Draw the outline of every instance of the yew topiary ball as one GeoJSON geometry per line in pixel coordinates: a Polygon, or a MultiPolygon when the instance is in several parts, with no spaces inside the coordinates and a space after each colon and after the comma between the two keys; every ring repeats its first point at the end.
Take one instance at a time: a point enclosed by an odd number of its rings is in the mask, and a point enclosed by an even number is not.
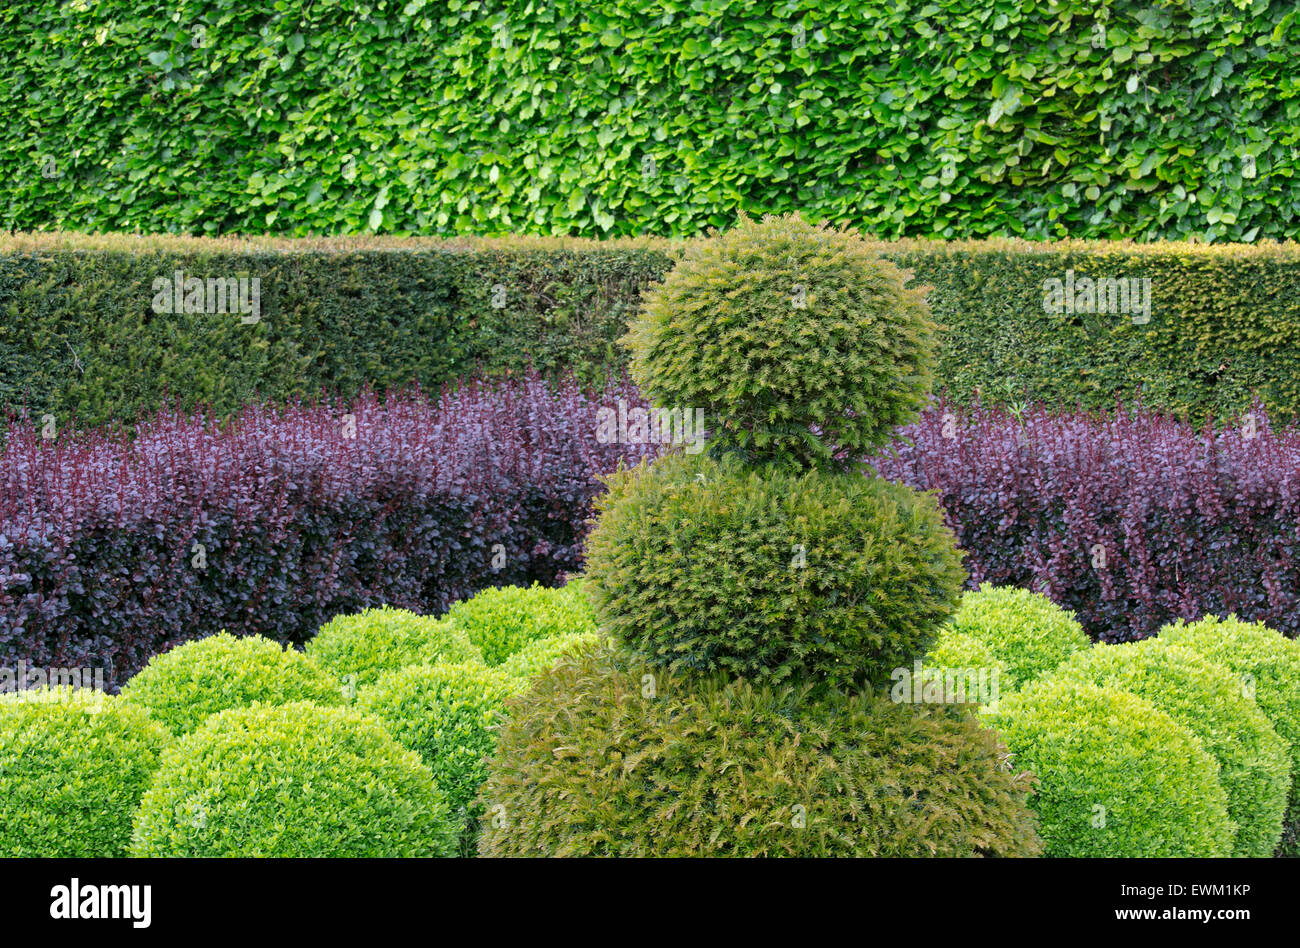
{"type": "Polygon", "coordinates": [[[795,215],[754,220],[742,216],[732,230],[691,245],[663,282],[645,292],[642,310],[622,342],[631,350],[631,373],[652,404],[668,409],[703,409],[712,447],[739,449],[751,462],[780,461],[804,466],[833,463],[833,448],[841,449],[851,461],[888,439],[895,426],[913,420],[931,388],[936,352],[936,330],[921,290],[905,287],[908,275],[883,258],[855,232],[812,225],[795,215]]]}
{"type": "Polygon", "coordinates": [[[958,709],[897,704],[878,693],[824,690],[812,695],[809,685],[756,683],[723,675],[683,678],[630,660],[621,650],[599,647],[544,674],[528,693],[511,701],[480,801],[485,811],[478,851],[484,856],[1033,856],[1041,849],[1025,799],[1030,779],[1007,768],[998,736],[958,709]]]}
{"type": "Polygon", "coordinates": [[[816,471],[754,470],[734,460],[676,455],[614,475],[609,492],[598,501],[599,518],[588,540],[586,574],[601,628],[654,665],[777,679],[805,673],[825,681],[884,684],[896,667],[908,666],[925,652],[941,624],[956,605],[964,576],[955,544],[932,497],[881,479],[816,471]]]}

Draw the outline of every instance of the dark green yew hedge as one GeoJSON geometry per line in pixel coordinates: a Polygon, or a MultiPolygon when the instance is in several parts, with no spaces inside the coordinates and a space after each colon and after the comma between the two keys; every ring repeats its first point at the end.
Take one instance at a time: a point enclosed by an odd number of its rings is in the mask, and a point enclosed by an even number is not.
{"type": "MultiPolygon", "coordinates": [[[[258,394],[276,401],[329,389],[348,397],[367,384],[383,391],[415,381],[430,388],[475,370],[516,373],[530,361],[549,373],[571,371],[588,383],[627,363],[618,342],[646,287],[660,280],[680,253],[682,244],[649,238],[599,242],[571,239],[264,239],[19,235],[0,238],[0,403],[14,408],[25,401],[36,419],[49,412],[61,426],[74,415],[87,422],[132,418],[174,400],[187,409],[205,403],[224,415],[258,394]],[[188,277],[260,280],[260,321],[250,324],[239,313],[156,313],[154,283],[179,269],[188,277]]],[[[931,289],[927,299],[943,331],[936,387],[958,398],[1108,408],[1139,396],[1152,408],[1193,417],[1240,418],[1257,393],[1275,422],[1300,413],[1300,249],[1295,244],[1223,245],[1068,241],[1048,244],[997,240],[970,242],[899,241],[876,246],[931,289]],[[1149,314],[1130,301],[1129,312],[1051,311],[1053,279],[1081,291],[1083,279],[1149,280],[1149,314]]]]}
{"type": "Polygon", "coordinates": [[[336,233],[689,235],[730,222],[738,211],[806,214],[854,224],[879,236],[983,237],[1283,238],[1300,233],[1298,55],[1300,28],[1293,0],[879,0],[775,0],[368,0],[361,2],[202,0],[29,0],[0,8],[1,226],[19,228],[198,233],[336,233]]]}

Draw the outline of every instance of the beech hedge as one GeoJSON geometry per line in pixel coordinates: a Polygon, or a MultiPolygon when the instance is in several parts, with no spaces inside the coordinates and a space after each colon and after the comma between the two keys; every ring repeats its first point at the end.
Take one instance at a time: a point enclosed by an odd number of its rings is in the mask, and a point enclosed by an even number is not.
{"type": "Polygon", "coordinates": [[[341,233],[689,235],[731,222],[738,210],[824,217],[884,236],[1160,237],[1251,240],[1300,234],[1297,57],[1300,29],[1291,0],[1159,3],[1134,0],[986,3],[958,0],[776,2],[620,0],[463,0],[352,4],[283,0],[269,7],[230,0],[190,0],[181,7],[156,0],[34,1],[0,8],[0,178],[6,183],[0,226],[196,233],[341,233]]]}

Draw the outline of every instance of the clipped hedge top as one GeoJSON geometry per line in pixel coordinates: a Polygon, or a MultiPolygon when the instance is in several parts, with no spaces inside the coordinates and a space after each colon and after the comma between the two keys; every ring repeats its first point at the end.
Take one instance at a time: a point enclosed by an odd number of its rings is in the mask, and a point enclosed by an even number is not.
{"type": "MultiPolygon", "coordinates": [[[[184,254],[263,252],[342,254],[378,252],[527,253],[655,251],[677,257],[693,244],[711,239],[709,234],[690,238],[633,237],[597,238],[522,234],[494,237],[357,234],[333,236],[295,237],[257,234],[218,236],[84,232],[61,230],[0,232],[0,254],[64,251],[184,254]]],[[[1011,237],[968,239],[904,238],[881,240],[863,234],[865,246],[880,253],[892,250],[958,254],[1104,254],[1112,251],[1128,255],[1218,259],[1258,258],[1300,262],[1300,242],[1294,239],[1248,243],[1188,241],[1184,240],[1078,239],[1029,240],[1011,237]]]]}

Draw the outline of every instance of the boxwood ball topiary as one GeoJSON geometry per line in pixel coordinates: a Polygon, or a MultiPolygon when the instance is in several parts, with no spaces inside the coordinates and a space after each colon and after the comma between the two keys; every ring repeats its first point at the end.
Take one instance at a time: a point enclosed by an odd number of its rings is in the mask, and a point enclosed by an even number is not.
{"type": "Polygon", "coordinates": [[[1041,848],[1025,800],[1029,778],[1008,771],[996,735],[962,712],[937,706],[924,715],[872,692],[810,694],[811,684],[765,684],[722,676],[685,678],[628,660],[622,651],[601,646],[544,674],[527,694],[512,700],[481,798],[485,810],[478,852],[486,856],[1032,856],[1041,848]]]}
{"type": "Polygon", "coordinates": [[[436,664],[431,666],[415,666],[381,675],[375,684],[360,689],[357,700],[358,709],[377,716],[401,745],[416,752],[430,769],[454,819],[463,831],[470,831],[470,843],[477,832],[477,810],[471,805],[486,775],[486,760],[495,748],[497,728],[504,720],[505,701],[528,687],[526,681],[480,664],[436,664]]]}
{"type": "Polygon", "coordinates": [[[413,664],[432,664],[438,661],[457,662],[482,661],[482,655],[461,630],[437,618],[386,606],[366,610],[358,614],[337,616],[324,626],[305,646],[305,652],[345,683],[356,686],[372,683],[385,671],[394,671],[413,664]]]}
{"type": "Polygon", "coordinates": [[[1290,780],[1289,749],[1253,700],[1243,695],[1240,682],[1226,667],[1209,662],[1188,648],[1155,638],[1118,645],[1100,645],[1075,654],[1050,674],[1123,690],[1146,699],[1195,735],[1220,764],[1220,780],[1227,794],[1228,814],[1237,827],[1232,855],[1246,857],[1270,857],[1279,843],[1290,780]]]}
{"type": "Polygon", "coordinates": [[[125,686],[121,697],[144,707],[177,736],[195,729],[208,715],[233,707],[244,707],[258,701],[274,705],[306,700],[322,704],[339,704],[344,702],[340,684],[329,672],[301,653],[259,636],[237,638],[224,632],[182,645],[153,659],[125,686]]]}
{"type": "Polygon", "coordinates": [[[985,585],[978,590],[966,592],[945,630],[970,636],[984,643],[1003,664],[1007,671],[1006,688],[1016,688],[1052,670],[1073,654],[1090,647],[1091,641],[1072,613],[1062,608],[1043,595],[1019,588],[985,585]]]}
{"type": "Polygon", "coordinates": [[[857,233],[812,225],[793,215],[754,221],[743,216],[732,230],[690,245],[676,266],[644,295],[643,307],[622,342],[631,350],[631,373],[652,404],[668,409],[703,409],[714,449],[736,448],[753,461],[779,461],[801,465],[833,463],[833,449],[840,448],[851,462],[888,439],[895,426],[913,420],[931,388],[937,335],[921,290],[905,288],[907,274],[877,255],[857,233]]]}
{"type": "Polygon", "coordinates": [[[143,709],[98,691],[63,687],[0,694],[0,857],[119,857],[125,855],[130,838],[133,814],[154,773],[171,735],[143,709]]]}
{"type": "Polygon", "coordinates": [[[496,666],[531,642],[560,635],[576,635],[596,632],[596,624],[591,605],[577,583],[557,589],[547,588],[536,584],[527,588],[511,586],[487,588],[469,599],[453,604],[444,617],[482,651],[484,662],[496,666]]]}
{"type": "Polygon", "coordinates": [[[130,854],[140,857],[406,857],[454,855],[456,848],[456,826],[430,772],[415,753],[398,746],[378,720],[353,710],[301,702],[275,706],[265,705],[222,711],[168,749],[135,818],[130,854]]]}
{"type": "Polygon", "coordinates": [[[1197,622],[1177,622],[1163,627],[1158,634],[1161,639],[1191,648],[1203,656],[1232,670],[1237,676],[1244,693],[1252,697],[1289,747],[1292,779],[1286,821],[1288,826],[1285,852],[1300,855],[1300,645],[1261,623],[1245,622],[1231,614],[1226,620],[1209,615],[1197,622]]]}
{"type": "Polygon", "coordinates": [[[608,493],[598,501],[598,519],[588,539],[586,573],[600,625],[654,664],[777,679],[804,672],[831,680],[885,682],[893,669],[921,656],[956,603],[964,576],[954,541],[933,498],[892,482],[854,475],[749,469],[730,458],[676,455],[614,475],[608,493]]]}
{"type": "Polygon", "coordinates": [[[498,666],[502,672],[525,681],[530,681],[560,662],[601,643],[606,638],[599,633],[592,632],[576,635],[557,636],[539,640],[529,643],[498,666]]]}
{"type": "Polygon", "coordinates": [[[1037,779],[1030,805],[1036,810],[1047,856],[1081,857],[1230,856],[1236,828],[1228,815],[1226,794],[1219,780],[1219,765],[1190,731],[1145,699],[1129,693],[1069,679],[1055,678],[1030,683],[980,715],[985,723],[996,729],[1013,755],[1015,767],[1032,772],[1037,779]]]}

